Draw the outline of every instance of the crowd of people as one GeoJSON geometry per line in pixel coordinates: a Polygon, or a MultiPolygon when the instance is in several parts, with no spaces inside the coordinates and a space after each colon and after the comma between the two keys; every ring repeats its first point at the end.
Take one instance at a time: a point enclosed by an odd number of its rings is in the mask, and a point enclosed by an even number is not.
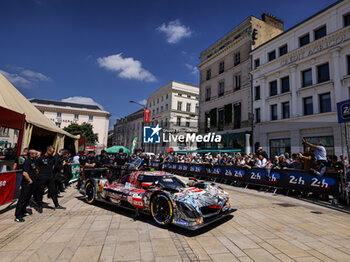
{"type": "MultiPolygon", "coordinates": [[[[48,146],[44,155],[39,151],[31,149],[24,149],[22,154],[18,157],[14,156],[14,162],[13,169],[23,169],[23,177],[21,187],[21,193],[18,202],[15,214],[15,222],[24,222],[24,216],[28,215],[26,208],[30,201],[34,204],[38,212],[42,213],[44,190],[48,187],[48,197],[52,199],[56,209],[66,209],[59,205],[57,196],[68,186],[69,182],[72,177],[71,164],[80,164],[80,168],[98,168],[116,166],[123,166],[136,160],[141,158],[143,165],[148,166],[150,161],[181,163],[220,165],[230,165],[250,169],[254,167],[265,168],[288,169],[294,169],[307,170],[319,176],[321,176],[327,172],[331,172],[341,174],[349,167],[346,158],[334,156],[330,157],[326,155],[326,150],[321,141],[316,145],[303,140],[305,147],[305,151],[289,155],[288,153],[269,158],[267,153],[260,146],[255,153],[246,154],[236,153],[232,155],[228,154],[208,154],[204,155],[196,154],[177,154],[171,153],[154,155],[144,154],[136,154],[128,155],[124,153],[122,149],[115,155],[108,155],[106,151],[102,150],[98,156],[94,151],[84,151],[79,157],[79,154],[72,156],[69,151],[61,150],[55,155],[53,146],[48,146]]],[[[9,149],[6,156],[0,155],[4,159],[8,158],[13,155],[9,149]]]]}
{"type": "Polygon", "coordinates": [[[347,159],[342,156],[338,159],[338,156],[327,156],[325,148],[321,141],[316,145],[315,145],[303,140],[303,144],[305,145],[305,152],[294,153],[290,155],[288,153],[282,154],[269,158],[265,150],[260,146],[255,153],[246,154],[242,154],[238,152],[234,154],[207,154],[203,156],[199,154],[195,155],[186,154],[182,155],[166,154],[159,154],[152,157],[152,161],[183,163],[203,164],[220,165],[226,165],[242,167],[250,169],[254,167],[265,168],[288,169],[297,169],[310,171],[319,176],[321,176],[326,172],[330,172],[344,174],[344,168],[348,167],[347,159]]]}

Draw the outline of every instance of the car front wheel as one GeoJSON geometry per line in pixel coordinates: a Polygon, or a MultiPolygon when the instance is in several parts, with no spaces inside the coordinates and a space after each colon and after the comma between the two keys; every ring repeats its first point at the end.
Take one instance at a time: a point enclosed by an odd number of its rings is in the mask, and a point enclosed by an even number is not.
{"type": "Polygon", "coordinates": [[[163,194],[156,194],[151,200],[151,214],[153,218],[153,219],[158,225],[165,226],[171,224],[173,216],[173,207],[171,201],[167,195],[163,194]]]}
{"type": "Polygon", "coordinates": [[[93,204],[95,201],[95,189],[92,183],[90,182],[88,182],[86,186],[86,199],[89,204],[93,204]]]}

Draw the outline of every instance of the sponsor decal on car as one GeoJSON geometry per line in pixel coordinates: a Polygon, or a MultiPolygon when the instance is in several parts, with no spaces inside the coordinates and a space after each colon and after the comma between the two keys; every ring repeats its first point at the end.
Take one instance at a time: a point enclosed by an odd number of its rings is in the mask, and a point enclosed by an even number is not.
{"type": "Polygon", "coordinates": [[[184,221],[176,220],[174,220],[174,223],[179,224],[186,226],[188,226],[188,222],[184,221]]]}

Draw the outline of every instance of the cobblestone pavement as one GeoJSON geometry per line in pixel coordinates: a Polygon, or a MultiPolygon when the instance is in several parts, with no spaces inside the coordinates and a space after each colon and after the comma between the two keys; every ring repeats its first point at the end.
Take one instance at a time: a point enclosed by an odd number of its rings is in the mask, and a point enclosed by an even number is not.
{"type": "MultiPolygon", "coordinates": [[[[75,188],[69,188],[59,202],[67,207],[67,211],[55,211],[46,207],[42,215],[36,212],[23,223],[13,222],[14,209],[5,212],[0,208],[0,261],[149,261],[217,261],[221,262],[230,261],[350,261],[350,214],[289,197],[248,189],[224,186],[230,194],[232,206],[237,209],[233,216],[198,232],[194,233],[172,226],[165,230],[154,225],[150,217],[142,216],[137,220],[133,221],[133,213],[107,204],[87,205],[75,188]]],[[[52,207],[51,201],[47,201],[52,207]]]]}

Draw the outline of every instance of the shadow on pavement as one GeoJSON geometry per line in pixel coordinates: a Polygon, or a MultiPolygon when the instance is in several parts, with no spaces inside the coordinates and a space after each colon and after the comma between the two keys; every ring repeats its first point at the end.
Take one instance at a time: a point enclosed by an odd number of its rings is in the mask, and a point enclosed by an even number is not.
{"type": "MultiPolygon", "coordinates": [[[[136,220],[152,225],[159,228],[162,228],[171,232],[182,235],[188,237],[195,237],[205,233],[213,229],[222,224],[227,222],[233,218],[234,216],[231,214],[223,218],[195,231],[193,231],[173,225],[173,224],[169,226],[164,228],[155,223],[151,217],[151,216],[147,215],[143,213],[140,213],[136,220]]],[[[115,205],[97,201],[93,205],[96,207],[117,213],[117,214],[122,215],[135,220],[135,211],[130,209],[115,206],[115,205]]],[[[75,198],[87,204],[83,195],[75,198]]],[[[234,208],[234,212],[238,211],[234,208]]]]}

